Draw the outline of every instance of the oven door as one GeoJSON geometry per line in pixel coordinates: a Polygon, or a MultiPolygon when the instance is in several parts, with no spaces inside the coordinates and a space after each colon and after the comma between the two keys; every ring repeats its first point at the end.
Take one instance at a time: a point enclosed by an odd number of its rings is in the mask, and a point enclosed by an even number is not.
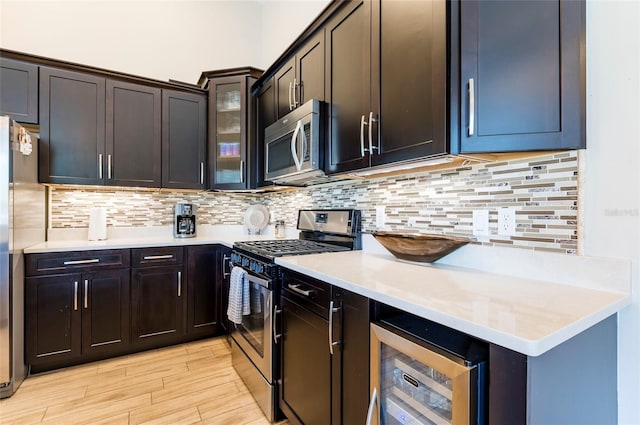
{"type": "Polygon", "coordinates": [[[247,278],[249,286],[250,306],[250,314],[243,316],[241,324],[233,324],[231,336],[238,345],[252,362],[260,371],[264,377],[269,383],[273,382],[273,370],[272,353],[273,349],[272,336],[272,302],[273,292],[270,288],[269,281],[247,273],[247,278]]]}

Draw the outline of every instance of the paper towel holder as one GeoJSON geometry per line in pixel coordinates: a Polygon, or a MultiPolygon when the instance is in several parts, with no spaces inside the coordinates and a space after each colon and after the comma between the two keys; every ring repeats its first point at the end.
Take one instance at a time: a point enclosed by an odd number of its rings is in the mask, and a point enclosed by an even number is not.
{"type": "Polygon", "coordinates": [[[107,220],[106,207],[91,207],[90,212],[88,235],[88,240],[92,241],[103,240],[107,240],[107,220]]]}

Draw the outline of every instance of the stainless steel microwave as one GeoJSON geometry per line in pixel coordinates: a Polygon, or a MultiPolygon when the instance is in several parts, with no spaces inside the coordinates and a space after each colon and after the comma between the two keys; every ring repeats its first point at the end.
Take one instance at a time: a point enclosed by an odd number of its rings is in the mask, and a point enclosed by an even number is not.
{"type": "Polygon", "coordinates": [[[323,152],[321,146],[323,145],[322,102],[312,99],[286,115],[265,129],[265,180],[280,184],[307,185],[327,179],[323,169],[323,152]]]}

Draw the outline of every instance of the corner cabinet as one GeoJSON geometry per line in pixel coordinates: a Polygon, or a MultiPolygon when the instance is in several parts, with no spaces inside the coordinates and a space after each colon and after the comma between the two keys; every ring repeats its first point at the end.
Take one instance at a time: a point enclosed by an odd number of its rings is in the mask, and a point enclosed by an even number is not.
{"type": "Polygon", "coordinates": [[[3,58],[0,58],[0,115],[7,115],[11,118],[19,122],[33,124],[38,124],[38,73],[39,67],[35,64],[3,58]]]}
{"type": "Polygon", "coordinates": [[[330,20],[326,28],[326,94],[329,112],[326,169],[327,173],[337,173],[447,153],[446,119],[447,51],[447,4],[440,0],[414,2],[410,8],[403,2],[393,2],[363,0],[347,4],[330,20]]]}
{"type": "Polygon", "coordinates": [[[251,68],[240,68],[221,72],[210,72],[205,74],[209,81],[209,126],[208,149],[208,162],[210,166],[209,189],[249,189],[254,187],[257,176],[253,175],[252,168],[249,163],[258,160],[254,147],[255,140],[252,136],[250,125],[253,121],[255,109],[250,93],[250,88],[262,71],[251,68]]]}
{"type": "Polygon", "coordinates": [[[206,189],[206,145],[207,113],[206,96],[193,93],[189,93],[170,90],[162,90],[162,187],[184,189],[206,189]]]}
{"type": "Polygon", "coordinates": [[[585,148],[585,2],[552,0],[539,2],[491,1],[460,1],[460,99],[460,151],[464,153],[483,152],[523,151],[585,148]]]}

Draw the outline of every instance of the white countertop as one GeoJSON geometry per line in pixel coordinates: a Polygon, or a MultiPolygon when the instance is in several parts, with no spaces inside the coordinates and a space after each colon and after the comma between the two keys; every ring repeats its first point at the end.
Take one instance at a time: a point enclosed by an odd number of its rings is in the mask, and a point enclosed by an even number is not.
{"type": "MultiPolygon", "coordinates": [[[[369,235],[363,235],[363,251],[331,253],[284,257],[275,260],[280,265],[496,344],[530,356],[538,356],[576,335],[631,304],[631,268],[628,260],[556,254],[517,249],[468,245],[430,265],[405,262],[394,258],[369,235]]],[[[227,225],[199,226],[197,238],[173,239],[171,226],[144,228],[108,228],[108,239],[103,241],[87,241],[87,229],[49,229],[49,241],[24,249],[27,254],[52,252],[211,244],[220,244],[231,247],[235,241],[274,239],[272,225],[260,235],[248,235],[243,226],[227,225]]],[[[298,238],[297,229],[287,229],[287,238],[298,238]]]]}
{"type": "MultiPolygon", "coordinates": [[[[458,330],[482,339],[530,356],[538,356],[567,340],[620,310],[631,303],[630,292],[603,290],[512,276],[441,264],[418,264],[401,261],[389,254],[361,251],[343,252],[277,258],[276,262],[285,267],[458,330]]],[[[625,268],[624,263],[613,266],[625,268]]]]}

